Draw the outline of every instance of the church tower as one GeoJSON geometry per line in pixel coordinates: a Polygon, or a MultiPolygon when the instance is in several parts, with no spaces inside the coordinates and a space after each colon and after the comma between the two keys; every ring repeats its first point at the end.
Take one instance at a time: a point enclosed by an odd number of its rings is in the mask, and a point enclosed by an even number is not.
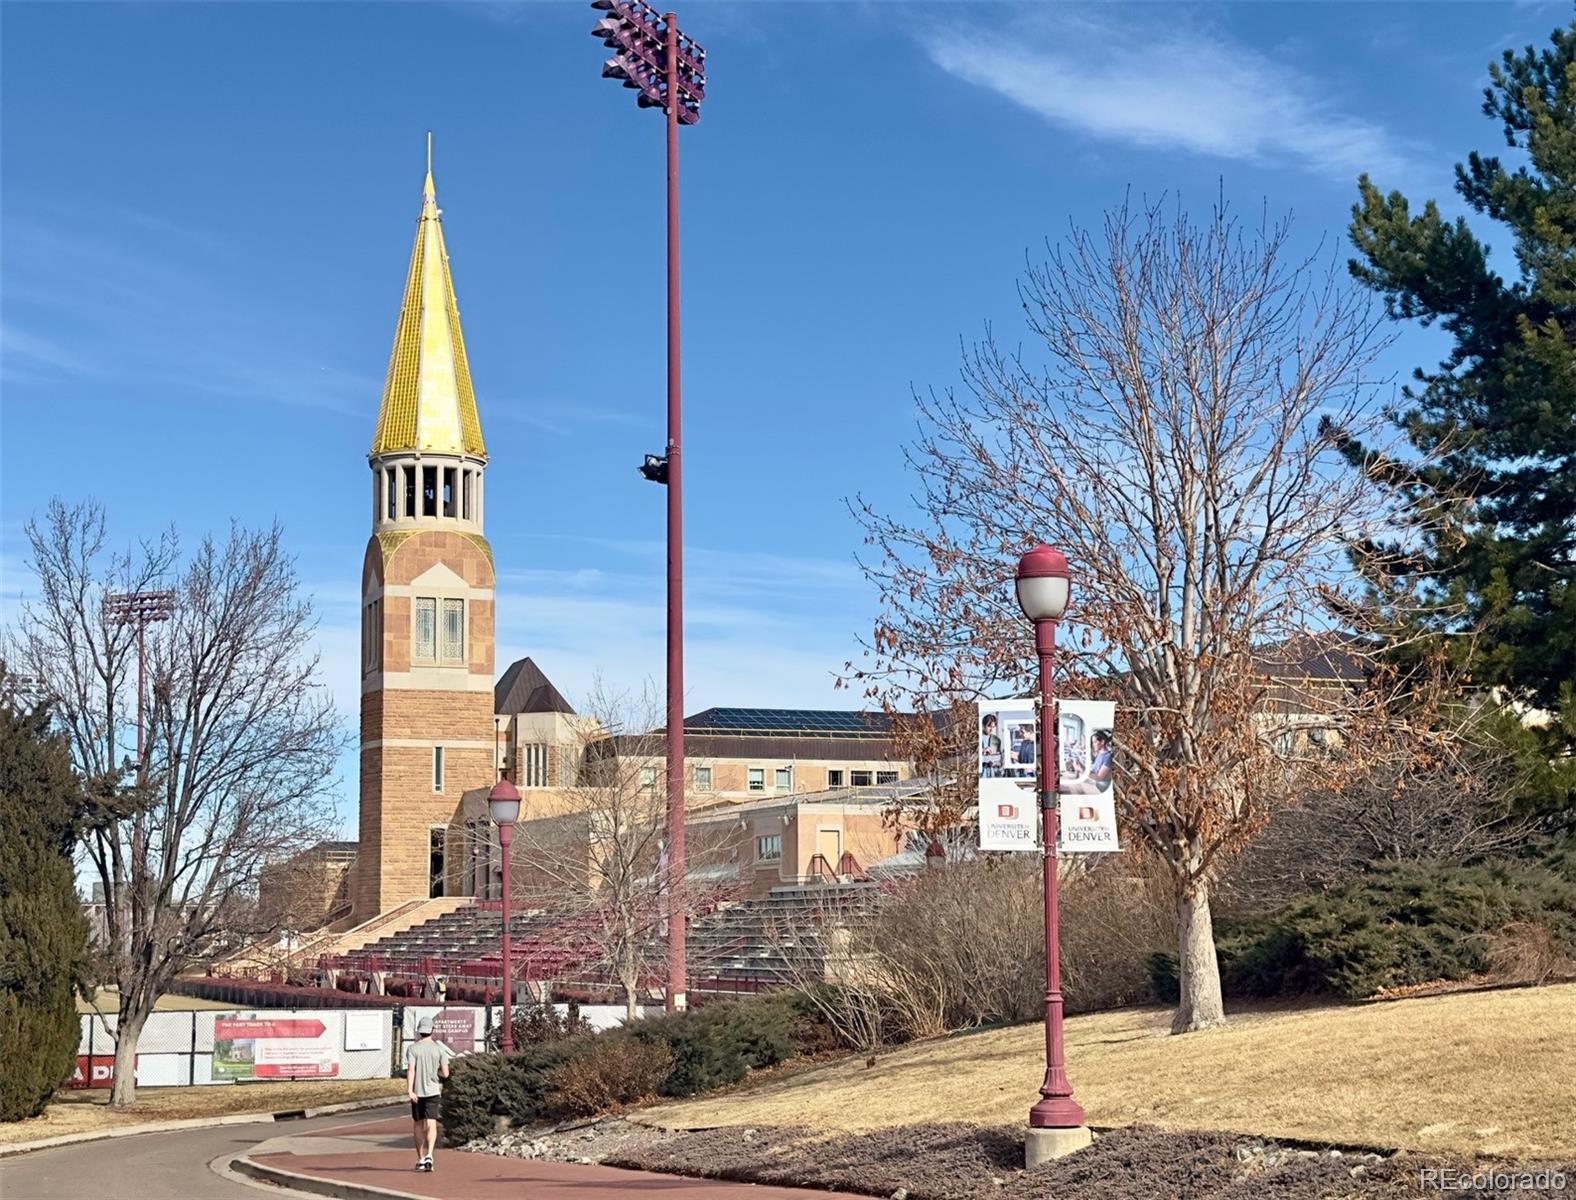
{"type": "Polygon", "coordinates": [[[405,901],[441,894],[444,835],[465,791],[495,782],[494,708],[494,566],[484,531],[486,455],[429,159],[421,210],[371,452],[373,522],[362,573],[362,667],[359,840],[354,907],[357,919],[366,919],[405,901]]]}

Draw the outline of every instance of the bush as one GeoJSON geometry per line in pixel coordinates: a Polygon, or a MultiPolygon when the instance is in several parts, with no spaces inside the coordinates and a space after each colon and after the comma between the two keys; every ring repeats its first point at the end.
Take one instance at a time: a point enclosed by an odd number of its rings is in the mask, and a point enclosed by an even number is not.
{"type": "MultiPolygon", "coordinates": [[[[594,1032],[590,1022],[580,1015],[578,1005],[571,1003],[561,1017],[553,1005],[534,1005],[512,1011],[513,1043],[517,1049],[560,1041],[594,1032]]],[[[487,1048],[495,1050],[500,1047],[502,1025],[498,1025],[487,1033],[487,1048]]]]}
{"type": "MultiPolygon", "coordinates": [[[[64,743],[50,735],[44,709],[21,714],[8,699],[0,707],[0,1045],[7,1048],[6,1065],[0,1072],[0,1121],[14,1121],[38,1114],[75,1067],[80,1025],[73,993],[85,974],[87,928],[75,890],[71,851],[79,792],[64,743]]],[[[0,669],[0,695],[9,689],[0,669]]]]}
{"type": "Polygon", "coordinates": [[[674,1057],[666,1044],[641,1042],[620,1030],[591,1038],[575,1055],[546,1073],[547,1086],[546,1109],[553,1117],[576,1118],[621,1111],[626,1105],[655,1096],[670,1074],[674,1057]]]}
{"type": "MultiPolygon", "coordinates": [[[[1297,899],[1266,920],[1218,924],[1216,942],[1224,990],[1239,997],[1323,994],[1358,1000],[1388,989],[1440,980],[1458,980],[1493,968],[1497,960],[1508,971],[1517,955],[1507,939],[1519,941],[1523,948],[1536,943],[1540,961],[1568,957],[1576,946],[1576,885],[1555,872],[1533,864],[1487,864],[1468,867],[1436,862],[1412,862],[1374,866],[1367,875],[1324,894],[1297,899]]],[[[1175,997],[1175,958],[1157,954],[1150,962],[1154,993],[1162,1000],[1175,997]]]]}
{"type": "Polygon", "coordinates": [[[455,1061],[443,1092],[442,1123],[447,1142],[458,1145],[493,1132],[495,1114],[508,1114],[517,1124],[545,1119],[549,1110],[550,1072],[574,1056],[590,1038],[572,1039],[531,1047],[506,1058],[493,1053],[468,1055],[455,1061]]]}

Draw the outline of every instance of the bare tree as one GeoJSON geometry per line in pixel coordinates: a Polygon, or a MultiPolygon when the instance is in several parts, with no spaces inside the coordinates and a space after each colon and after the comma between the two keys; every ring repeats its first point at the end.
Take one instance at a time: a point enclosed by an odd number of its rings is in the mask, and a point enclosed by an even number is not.
{"type": "MultiPolygon", "coordinates": [[[[1368,368],[1384,344],[1371,312],[1338,271],[1292,255],[1286,224],[1245,229],[1223,208],[1198,225],[1185,215],[1125,206],[1110,213],[1100,234],[1075,229],[1019,286],[1028,324],[1049,358],[1043,370],[987,337],[965,355],[963,391],[918,395],[919,433],[906,454],[917,481],[916,516],[887,514],[862,498],[853,507],[875,552],[863,565],[884,607],[857,681],[891,697],[924,696],[932,708],[989,690],[1028,690],[1033,643],[1012,594],[1014,560],[1039,539],[1066,551],[1076,574],[1064,690],[1118,700],[1121,771],[1117,793],[1126,834],[1165,868],[1177,906],[1182,993],[1174,1030],[1196,1030],[1225,1020],[1209,908],[1218,870],[1312,774],[1351,768],[1346,759],[1284,753],[1262,651],[1329,628],[1330,602],[1361,590],[1346,554],[1386,516],[1369,480],[1340,468],[1327,427],[1373,429],[1368,368]]],[[[1338,726],[1352,693],[1329,688],[1299,720],[1338,726]]]]}
{"type": "Polygon", "coordinates": [[[104,890],[104,958],[120,999],[112,1105],[127,1105],[135,1099],[134,1057],[144,1024],[175,976],[270,931],[255,901],[261,868],[318,840],[332,825],[333,765],[344,743],[331,699],[318,680],[318,661],[310,646],[314,623],[277,528],[257,533],[233,527],[225,543],[206,538],[183,564],[173,533],[126,555],[110,551],[103,509],[93,502],[70,508],[56,500],[28,529],[38,598],[24,606],[12,642],[14,659],[52,695],[82,776],[95,782],[103,811],[82,845],[91,873],[104,890]],[[136,672],[134,633],[105,615],[104,596],[156,584],[174,592],[173,617],[147,630],[147,738],[142,770],[129,761],[125,693],[136,672]]]}
{"type": "Polygon", "coordinates": [[[538,898],[550,892],[553,908],[594,942],[600,957],[619,984],[630,1020],[638,1015],[640,985],[661,959],[662,874],[659,867],[666,826],[664,754],[659,702],[649,687],[638,695],[612,692],[598,679],[584,707],[582,774],[574,796],[575,811],[520,825],[516,856],[529,865],[520,887],[538,898]]]}

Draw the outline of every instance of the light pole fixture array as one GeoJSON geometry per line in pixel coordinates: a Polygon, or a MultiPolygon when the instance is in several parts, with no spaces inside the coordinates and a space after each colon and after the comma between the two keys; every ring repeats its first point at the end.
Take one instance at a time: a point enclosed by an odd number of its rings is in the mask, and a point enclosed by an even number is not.
{"type": "Polygon", "coordinates": [[[488,801],[490,815],[498,827],[501,861],[502,971],[501,1031],[500,1046],[504,1055],[513,1053],[512,1008],[513,989],[511,911],[512,906],[511,859],[512,828],[519,815],[521,798],[517,788],[506,778],[502,778],[489,790],[488,801]]]}
{"type": "Polygon", "coordinates": [[[1084,1111],[1074,1098],[1066,1071],[1059,955],[1059,881],[1057,865],[1059,768],[1053,674],[1057,623],[1064,614],[1070,598],[1070,573],[1065,555],[1043,543],[1021,557],[1016,574],[1016,596],[1026,617],[1034,624],[1039,676],[1040,771],[1039,776],[1043,870],[1046,994],[1045,1001],[1046,1069],[1038,1102],[1030,1109],[1029,1166],[1087,1142],[1084,1111]],[[1083,1138],[1072,1138],[1073,1131],[1079,1131],[1083,1138]]]}
{"type": "Polygon", "coordinates": [[[136,757],[138,782],[142,781],[145,763],[144,737],[145,647],[145,629],[148,624],[167,621],[173,616],[175,602],[174,593],[170,591],[140,591],[108,594],[103,599],[103,616],[106,621],[117,626],[134,625],[136,629],[137,649],[137,674],[136,757]]]}
{"type": "Polygon", "coordinates": [[[676,13],[661,14],[644,0],[592,0],[592,7],[605,14],[591,31],[613,54],[604,64],[603,77],[617,79],[635,92],[638,107],[662,109],[666,118],[667,202],[667,443],[663,455],[646,455],[639,469],[644,478],[667,487],[667,678],[666,682],[667,802],[667,869],[665,880],[669,949],[665,1007],[671,1012],[686,1006],[685,781],[683,655],[683,590],[679,206],[678,128],[698,122],[706,85],[706,51],[679,29],[676,13]]]}

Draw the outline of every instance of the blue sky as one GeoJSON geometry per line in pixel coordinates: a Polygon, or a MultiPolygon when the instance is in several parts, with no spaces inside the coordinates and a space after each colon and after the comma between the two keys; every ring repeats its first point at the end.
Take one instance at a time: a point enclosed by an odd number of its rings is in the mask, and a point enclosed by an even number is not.
{"type": "MultiPolygon", "coordinates": [[[[326,681],[354,709],[358,570],[370,522],[366,461],[420,197],[425,131],[434,130],[438,189],[489,451],[488,529],[499,567],[499,665],[529,652],[573,699],[597,674],[631,687],[662,673],[662,495],[633,469],[663,442],[662,121],[600,75],[589,5],[573,3],[4,4],[3,19],[0,588],[7,609],[27,590],[21,525],[50,495],[102,498],[125,540],[174,522],[189,538],[228,522],[281,522],[320,610],[326,681]]],[[[1005,341],[1022,328],[1013,284],[1028,252],[1132,192],[1295,213],[1300,239],[1342,254],[1356,175],[1448,202],[1451,162],[1501,139],[1477,109],[1487,60],[1570,19],[1568,4],[1094,4],[686,3],[680,16],[711,54],[709,96],[701,125],[683,132],[690,711],[714,704],[851,706],[831,681],[873,619],[873,597],[852,564],[860,539],[842,501],[856,490],[895,507],[909,494],[900,445],[912,428],[911,388],[955,380],[959,342],[992,321],[1005,341]]],[[[1436,356],[1437,342],[1412,332],[1391,356],[1397,372],[1436,356]]]]}

